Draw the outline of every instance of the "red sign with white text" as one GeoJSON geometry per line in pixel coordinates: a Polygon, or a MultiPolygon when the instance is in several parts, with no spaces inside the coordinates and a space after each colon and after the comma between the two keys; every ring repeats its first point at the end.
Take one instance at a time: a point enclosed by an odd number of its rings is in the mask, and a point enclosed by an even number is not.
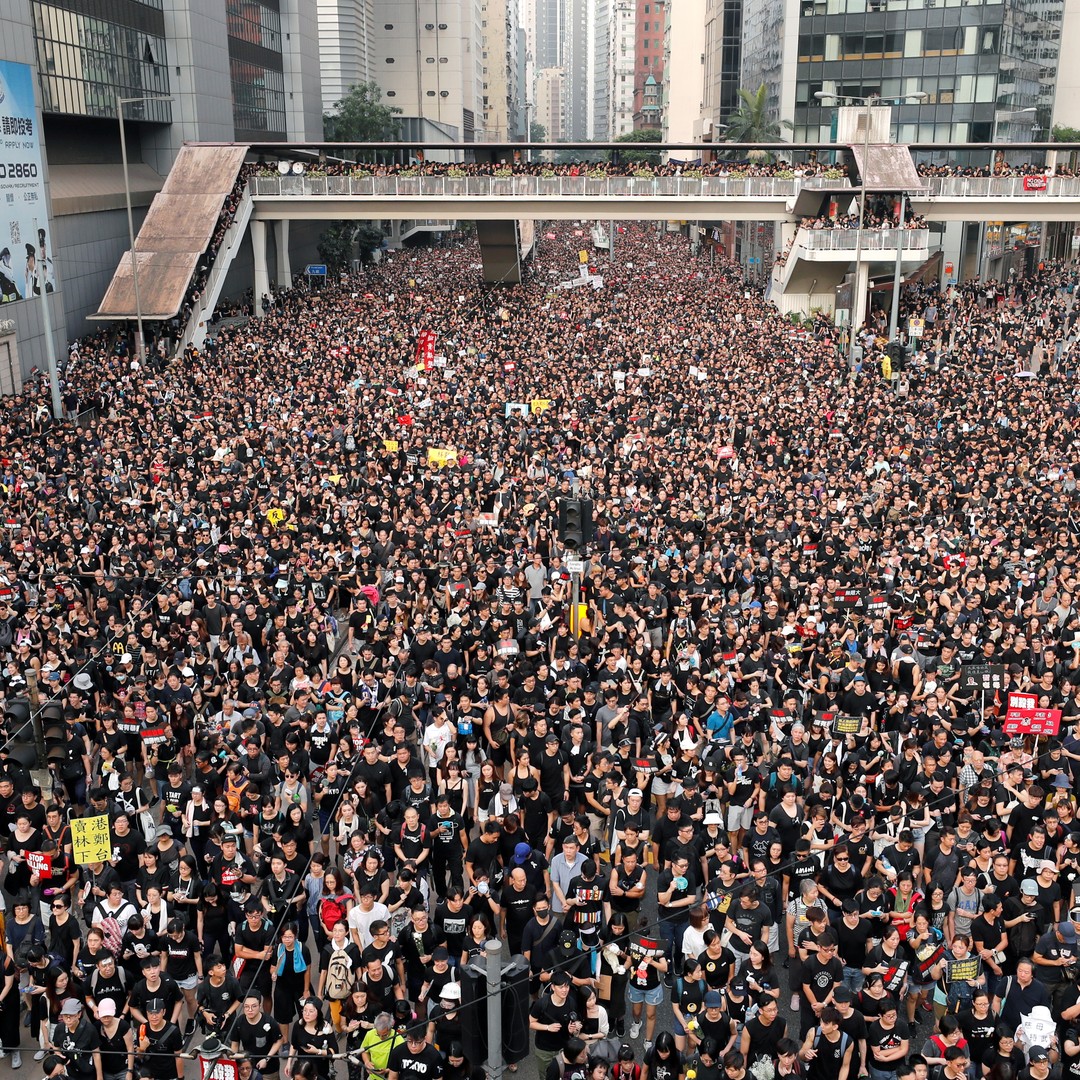
{"type": "Polygon", "coordinates": [[[1030,709],[1020,709],[1010,708],[1007,713],[1002,727],[1006,734],[1015,735],[1019,734],[1058,735],[1061,718],[1061,710],[1036,708],[1030,709]]]}
{"type": "Polygon", "coordinates": [[[1042,175],[1033,175],[1023,177],[1023,187],[1025,191],[1045,191],[1048,186],[1047,178],[1042,175]]]}

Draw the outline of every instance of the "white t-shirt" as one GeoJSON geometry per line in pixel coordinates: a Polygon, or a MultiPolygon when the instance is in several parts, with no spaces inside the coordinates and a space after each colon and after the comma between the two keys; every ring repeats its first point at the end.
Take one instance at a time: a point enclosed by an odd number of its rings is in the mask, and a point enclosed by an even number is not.
{"type": "Polygon", "coordinates": [[[362,949],[367,947],[373,941],[370,931],[370,927],[373,922],[381,920],[389,922],[390,916],[389,909],[381,903],[375,902],[370,911],[366,912],[361,909],[357,903],[348,914],[348,922],[350,929],[356,931],[362,949]]]}

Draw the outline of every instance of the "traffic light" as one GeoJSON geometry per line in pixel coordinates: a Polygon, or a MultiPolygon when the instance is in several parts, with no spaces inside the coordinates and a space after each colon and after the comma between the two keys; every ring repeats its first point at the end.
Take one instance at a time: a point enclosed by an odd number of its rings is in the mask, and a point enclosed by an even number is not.
{"type": "Polygon", "coordinates": [[[593,535],[592,500],[588,499],[571,498],[559,500],[559,516],[558,531],[560,541],[568,548],[579,549],[591,542],[593,535]]]}
{"type": "Polygon", "coordinates": [[[892,372],[900,372],[905,370],[909,349],[905,344],[898,340],[895,340],[888,343],[886,351],[891,361],[892,372]]]}

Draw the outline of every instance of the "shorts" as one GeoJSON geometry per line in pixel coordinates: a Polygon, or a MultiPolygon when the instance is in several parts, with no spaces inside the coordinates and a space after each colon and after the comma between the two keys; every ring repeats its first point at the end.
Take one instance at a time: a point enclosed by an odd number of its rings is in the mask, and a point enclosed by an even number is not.
{"type": "Polygon", "coordinates": [[[664,986],[661,984],[651,989],[646,990],[630,985],[628,988],[628,998],[631,1003],[636,1004],[644,1003],[650,1006],[657,1006],[663,1003],[664,997],[664,986]]]}
{"type": "Polygon", "coordinates": [[[748,807],[729,805],[727,812],[727,831],[732,832],[740,830],[749,831],[753,824],[754,807],[748,807]]]}
{"type": "Polygon", "coordinates": [[[198,984],[198,975],[192,975],[182,980],[178,980],[177,983],[178,987],[183,990],[194,990],[198,984]]]}

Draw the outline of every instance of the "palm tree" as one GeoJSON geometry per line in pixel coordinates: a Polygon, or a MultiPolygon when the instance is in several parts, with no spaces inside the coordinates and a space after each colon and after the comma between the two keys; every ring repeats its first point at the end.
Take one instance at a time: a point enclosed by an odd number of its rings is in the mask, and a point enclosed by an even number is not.
{"type": "MultiPolygon", "coordinates": [[[[763,82],[755,92],[744,89],[738,91],[741,102],[737,111],[728,117],[727,128],[723,141],[749,143],[780,142],[783,128],[791,129],[793,125],[787,120],[780,122],[769,112],[767,87],[763,82]]],[[[754,150],[746,155],[752,159],[771,159],[771,155],[766,151],[754,150]]]]}

